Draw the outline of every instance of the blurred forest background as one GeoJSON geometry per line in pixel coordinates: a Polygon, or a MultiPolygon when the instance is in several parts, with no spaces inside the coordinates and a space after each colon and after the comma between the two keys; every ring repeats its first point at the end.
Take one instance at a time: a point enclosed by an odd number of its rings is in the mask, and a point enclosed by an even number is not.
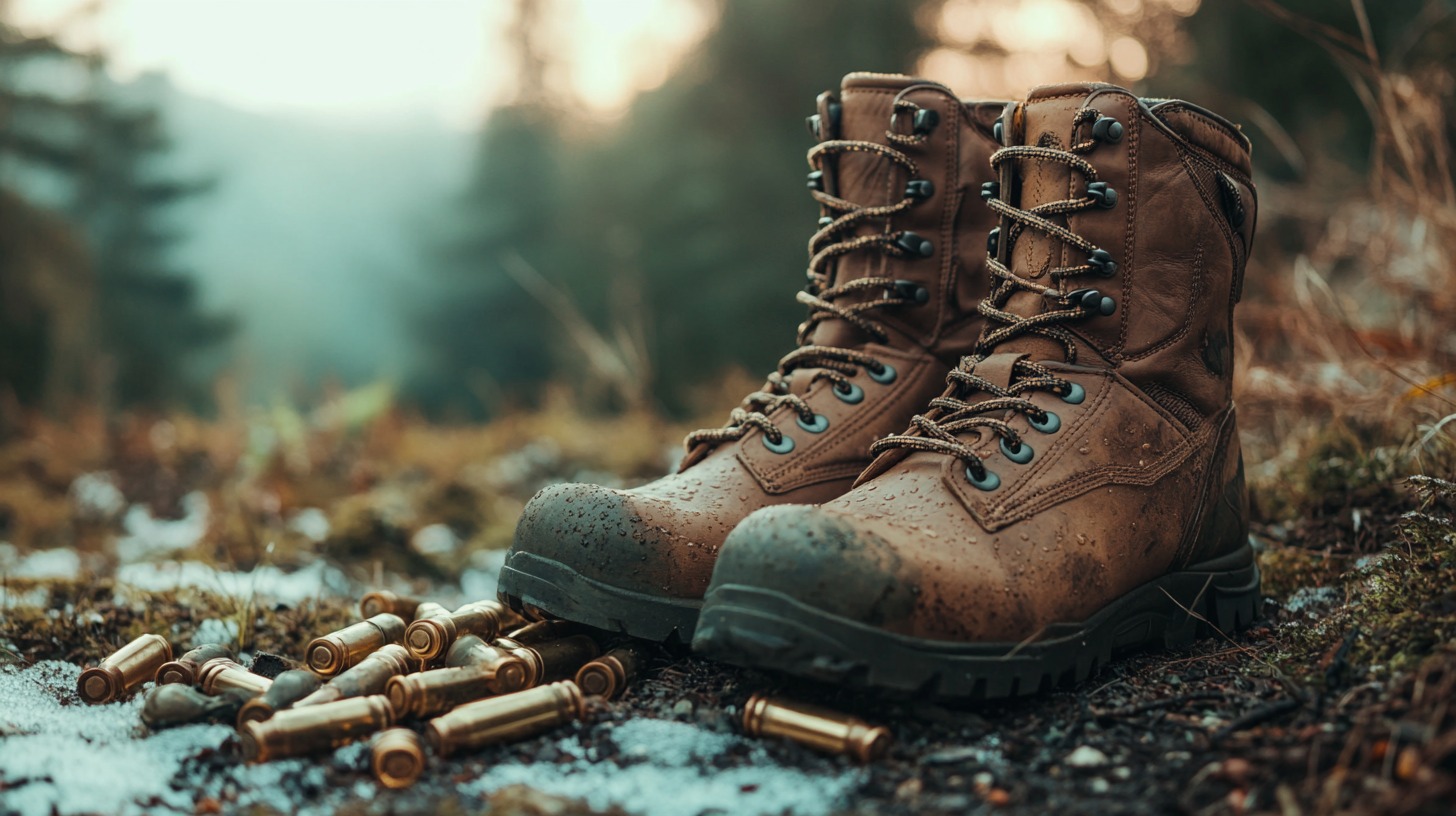
{"type": "MultiPolygon", "coordinates": [[[[1449,464],[1456,407],[1456,118],[1456,3],[1451,0],[924,0],[889,4],[875,0],[458,0],[420,5],[365,3],[346,13],[324,3],[181,3],[170,0],[0,0],[0,439],[11,439],[0,474],[0,540],[45,527],[39,496],[60,495],[86,470],[130,471],[116,460],[131,455],[147,478],[122,490],[174,515],[185,485],[259,484],[275,474],[266,507],[329,506],[411,466],[457,482],[461,469],[546,439],[515,493],[579,474],[632,480],[661,472],[688,423],[716,424],[791,344],[814,205],[803,191],[804,115],[849,70],[913,71],[947,83],[968,98],[1017,98],[1034,85],[1084,78],[1119,82],[1150,96],[1183,96],[1241,122],[1254,144],[1261,224],[1240,314],[1238,397],[1262,521],[1327,516],[1358,538],[1361,508],[1390,495],[1389,480],[1449,464]],[[399,75],[453,90],[469,102],[449,116],[410,100],[364,117],[328,105],[399,75]],[[316,92],[316,103],[268,107],[208,95],[190,73],[208,66],[316,92]],[[202,43],[168,72],[141,65],[127,48],[142,39],[202,43]],[[469,57],[447,71],[429,59],[453,48],[469,57]],[[378,51],[365,24],[396,39],[398,50],[378,51]],[[479,28],[434,21],[448,11],[479,28]]],[[[504,542],[520,498],[509,499],[488,541],[504,542]]]]}
{"type": "MultiPolygon", "coordinates": [[[[10,422],[24,409],[228,410],[263,404],[315,404],[325,383],[345,389],[375,384],[434,419],[479,419],[538,404],[548,389],[567,389],[584,411],[647,409],[682,417],[729,371],[766,372],[789,343],[801,309],[793,300],[815,209],[801,189],[804,111],[847,70],[918,71],[980,99],[1020,97],[1032,85],[1085,77],[1128,84],[1149,95],[1187,97],[1243,123],[1254,143],[1261,195],[1260,251],[1242,318],[1254,364],[1299,360],[1304,376],[1335,376],[1318,368],[1365,351],[1421,382],[1452,370],[1453,340],[1451,110],[1456,12],[1443,0],[1392,0],[1367,5],[1321,0],[1067,0],[779,3],[768,0],[671,0],[680,10],[601,37],[649,37],[655,24],[677,25],[610,100],[594,99],[556,39],[595,37],[591,0],[489,3],[477,37],[505,79],[474,132],[417,117],[362,122],[243,111],[184,91],[155,71],[122,81],[109,72],[105,43],[76,51],[67,32],[103,21],[109,7],[148,0],[78,5],[46,29],[9,20],[36,3],[0,3],[0,391],[10,422]]],[[[258,10],[284,35],[290,20],[285,3],[258,10]]]]}

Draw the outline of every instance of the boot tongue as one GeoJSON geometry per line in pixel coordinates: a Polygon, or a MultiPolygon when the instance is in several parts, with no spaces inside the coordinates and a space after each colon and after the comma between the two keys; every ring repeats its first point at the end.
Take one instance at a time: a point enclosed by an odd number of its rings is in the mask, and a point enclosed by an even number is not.
{"type": "MultiPolygon", "coordinates": [[[[824,134],[825,140],[850,140],[877,143],[900,151],[885,135],[890,127],[894,101],[899,93],[909,87],[938,84],[927,80],[899,74],[851,73],[844,78],[840,95],[839,127],[824,134]]],[[[860,206],[879,206],[901,201],[909,177],[904,168],[880,156],[863,152],[844,152],[824,160],[831,193],[860,206]]],[[[835,263],[831,285],[839,285],[858,278],[884,276],[887,255],[875,250],[863,250],[841,256],[835,263]]],[[[860,345],[868,340],[861,331],[842,320],[832,318],[819,323],[811,337],[813,344],[845,347],[860,345]]],[[[887,228],[883,219],[869,219],[854,229],[853,236],[881,233],[887,228]]],[[[865,293],[857,296],[841,298],[836,302],[843,303],[878,299],[879,293],[865,293]]],[[[841,234],[840,240],[849,240],[852,236],[847,232],[841,234]]],[[[922,176],[931,171],[922,168],[922,176]]]]}
{"type": "MultiPolygon", "coordinates": [[[[1065,149],[1075,142],[1074,123],[1076,112],[1084,106],[1088,96],[1102,86],[1091,82],[1037,88],[1019,109],[1010,127],[1012,144],[1065,149]]],[[[1058,288],[1049,275],[1049,270],[1084,263],[1079,250],[1030,228],[1021,231],[1011,248],[1009,267],[1018,276],[1047,287],[1058,288]]],[[[1011,202],[1024,211],[1050,202],[1080,197],[1081,177],[1065,165],[1051,161],[1022,160],[1015,166],[1020,198],[1011,202]]],[[[1065,353],[1060,343],[1045,337],[1025,333],[995,346],[994,352],[1019,352],[1034,360],[1064,360],[1065,353]]],[[[1063,307],[1037,293],[1017,290],[1002,307],[1003,311],[1024,317],[1063,307]]],[[[1065,216],[1051,216],[1050,221],[1066,226],[1065,216]]],[[[1071,281],[1060,283],[1062,289],[1075,288],[1071,281]]],[[[1002,226],[1003,241],[1008,227],[1002,226]]]]}
{"type": "MultiPolygon", "coordinates": [[[[933,84],[926,80],[903,75],[852,73],[844,78],[840,95],[841,111],[839,132],[826,134],[826,138],[871,142],[899,150],[886,136],[890,127],[894,100],[901,91],[916,85],[933,84]]],[[[861,152],[841,153],[832,160],[833,192],[842,198],[863,206],[875,206],[895,203],[901,200],[907,179],[904,169],[881,157],[861,152]]],[[[883,229],[883,223],[866,227],[872,231],[883,229]]]]}

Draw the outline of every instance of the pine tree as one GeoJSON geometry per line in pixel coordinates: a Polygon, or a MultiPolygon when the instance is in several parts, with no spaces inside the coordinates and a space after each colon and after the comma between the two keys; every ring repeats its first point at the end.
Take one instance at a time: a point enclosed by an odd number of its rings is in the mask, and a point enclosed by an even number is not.
{"type": "Polygon", "coordinates": [[[0,388],[23,405],[57,405],[81,397],[109,397],[127,405],[200,404],[209,372],[199,366],[202,353],[215,350],[231,329],[229,321],[201,312],[192,279],[170,265],[170,250],[178,237],[169,219],[171,209],[205,189],[205,185],[170,178],[160,169],[169,147],[157,111],[120,101],[117,88],[105,80],[100,57],[67,50],[50,37],[27,35],[0,20],[0,238],[0,295],[0,388]]]}

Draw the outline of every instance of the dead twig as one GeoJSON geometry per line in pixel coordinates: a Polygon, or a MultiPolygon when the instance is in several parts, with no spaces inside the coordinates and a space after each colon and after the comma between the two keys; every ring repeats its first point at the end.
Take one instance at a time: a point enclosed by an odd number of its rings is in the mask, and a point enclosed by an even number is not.
{"type": "Polygon", "coordinates": [[[1262,705],[1239,717],[1214,733],[1210,740],[1216,745],[1235,733],[1255,727],[1301,707],[1303,703],[1298,699],[1290,696],[1262,705]]]}

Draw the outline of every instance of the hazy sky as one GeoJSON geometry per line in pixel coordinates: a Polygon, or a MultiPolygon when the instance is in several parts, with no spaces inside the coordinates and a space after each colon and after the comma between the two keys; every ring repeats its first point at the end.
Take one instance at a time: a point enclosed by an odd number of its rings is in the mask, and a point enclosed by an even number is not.
{"type": "MultiPolygon", "coordinates": [[[[22,24],[50,26],[64,20],[62,41],[81,48],[99,45],[112,57],[111,70],[122,80],[148,70],[164,70],[182,90],[254,112],[305,110],[325,115],[366,116],[429,112],[452,127],[469,128],[509,89],[513,64],[499,37],[513,10],[509,0],[106,0],[93,15],[86,12],[94,0],[10,0],[11,17],[22,24]]],[[[563,49],[573,84],[595,107],[608,112],[622,108],[637,88],[658,84],[672,57],[691,45],[707,23],[703,3],[692,0],[552,0],[553,40],[563,49]]]]}

